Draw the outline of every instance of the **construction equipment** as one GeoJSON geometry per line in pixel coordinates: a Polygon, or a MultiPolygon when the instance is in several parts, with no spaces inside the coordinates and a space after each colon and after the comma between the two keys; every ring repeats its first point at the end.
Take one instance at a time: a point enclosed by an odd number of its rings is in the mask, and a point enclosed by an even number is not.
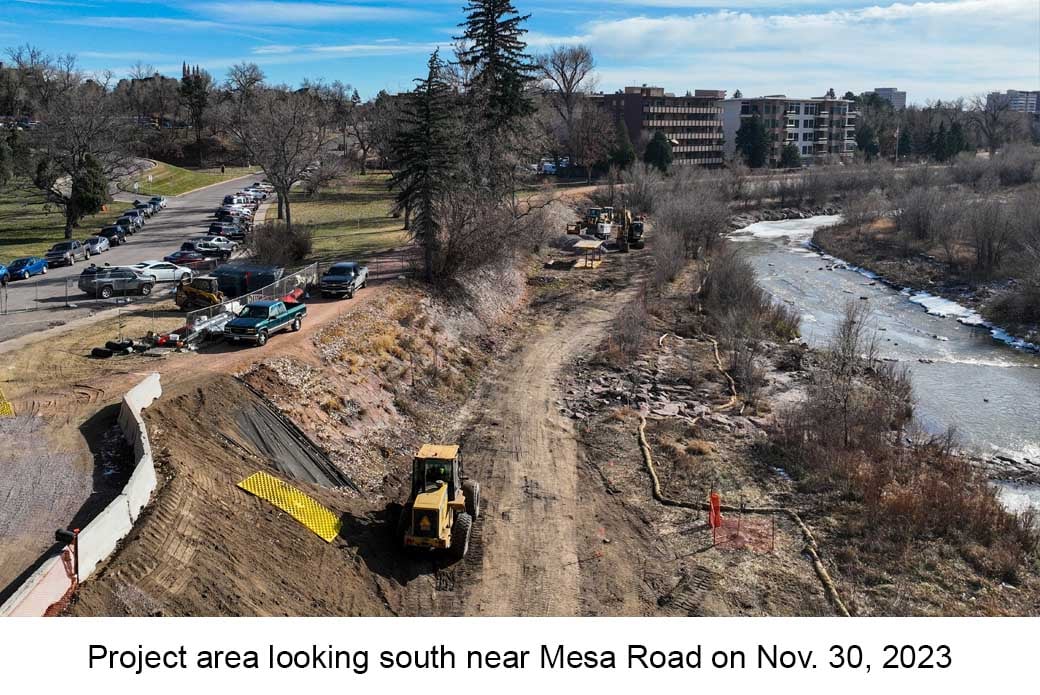
{"type": "Polygon", "coordinates": [[[614,213],[614,208],[604,208],[593,207],[588,208],[583,218],[578,222],[568,224],[566,230],[568,234],[597,234],[601,229],[601,224],[608,224],[613,221],[614,213]]]}
{"type": "Polygon", "coordinates": [[[218,278],[211,275],[195,277],[189,284],[181,284],[178,288],[175,298],[175,302],[180,309],[188,311],[214,306],[225,301],[225,297],[219,287],[218,278]]]}
{"type": "Polygon", "coordinates": [[[645,247],[644,234],[644,221],[642,216],[633,217],[629,209],[623,209],[616,214],[615,224],[617,233],[616,244],[619,251],[626,254],[630,248],[639,249],[645,247]]]}
{"type": "Polygon", "coordinates": [[[480,488],[477,482],[464,477],[463,466],[458,445],[423,444],[413,460],[410,495],[402,510],[398,525],[398,533],[404,548],[422,548],[434,550],[446,550],[457,559],[463,558],[468,550],[473,523],[478,519],[480,508],[480,488]]]}

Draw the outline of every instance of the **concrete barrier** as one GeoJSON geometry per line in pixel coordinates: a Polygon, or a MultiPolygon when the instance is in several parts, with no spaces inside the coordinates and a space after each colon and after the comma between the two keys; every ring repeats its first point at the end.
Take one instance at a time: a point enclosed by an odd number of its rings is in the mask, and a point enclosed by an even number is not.
{"type": "MultiPolygon", "coordinates": [[[[79,580],[83,581],[88,579],[100,563],[107,559],[121,541],[131,530],[142,509],[146,506],[157,483],[150,442],[141,412],[162,394],[159,373],[153,373],[128,392],[123,399],[118,421],[127,443],[133,447],[135,467],[122,492],[80,532],[78,541],[79,551],[79,580]]],[[[41,616],[52,605],[62,599],[74,584],[75,579],[69,571],[70,563],[69,550],[65,548],[60,555],[47,559],[0,608],[0,616],[41,616]]]]}

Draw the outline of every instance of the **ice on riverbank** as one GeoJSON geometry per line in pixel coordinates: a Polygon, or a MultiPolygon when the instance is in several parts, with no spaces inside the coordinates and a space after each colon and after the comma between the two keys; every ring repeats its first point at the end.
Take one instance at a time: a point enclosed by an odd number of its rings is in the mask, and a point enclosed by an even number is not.
{"type": "Polygon", "coordinates": [[[841,215],[823,215],[801,219],[792,219],[777,221],[764,221],[755,223],[734,232],[730,235],[735,238],[776,239],[786,237],[795,240],[811,238],[815,230],[821,227],[837,224],[842,220],[841,215]]]}
{"type": "Polygon", "coordinates": [[[1012,336],[1002,329],[991,325],[976,311],[950,300],[923,292],[916,292],[909,295],[909,301],[923,307],[929,314],[943,318],[953,318],[963,325],[988,329],[993,338],[1014,348],[1025,350],[1040,351],[1040,346],[1012,336]]]}

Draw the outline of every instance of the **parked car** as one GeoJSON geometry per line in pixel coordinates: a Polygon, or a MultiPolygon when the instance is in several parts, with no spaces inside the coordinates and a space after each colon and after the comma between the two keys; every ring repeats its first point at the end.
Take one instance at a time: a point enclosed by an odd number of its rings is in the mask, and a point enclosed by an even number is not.
{"type": "Polygon", "coordinates": [[[136,219],[138,229],[144,226],[146,219],[144,213],[136,208],[132,208],[119,213],[123,216],[131,217],[136,219]]]}
{"type": "Polygon", "coordinates": [[[142,213],[146,218],[150,217],[155,214],[155,210],[151,204],[146,202],[142,201],[135,200],[133,204],[134,208],[142,212],[142,213]]]}
{"type": "Polygon", "coordinates": [[[7,266],[0,264],[0,285],[6,286],[9,281],[11,277],[7,266]]]}
{"type": "Polygon", "coordinates": [[[227,221],[238,222],[247,226],[252,222],[252,212],[239,208],[222,208],[216,215],[218,221],[227,221]]]}
{"type": "Polygon", "coordinates": [[[157,204],[161,209],[165,209],[168,203],[168,199],[164,196],[155,196],[150,199],[150,202],[157,204]]]}
{"type": "Polygon", "coordinates": [[[322,297],[330,297],[334,296],[352,298],[356,291],[367,285],[368,268],[355,262],[338,262],[331,266],[322,276],[320,280],[320,289],[322,297]]]}
{"type": "Polygon", "coordinates": [[[143,220],[140,216],[132,216],[126,215],[118,218],[114,224],[122,227],[127,235],[131,235],[141,228],[143,220]]]}
{"type": "Polygon", "coordinates": [[[84,245],[86,245],[92,255],[96,255],[104,252],[110,249],[111,245],[107,236],[91,236],[84,240],[84,245]]]}
{"type": "Polygon", "coordinates": [[[12,279],[27,279],[35,275],[46,274],[48,270],[48,263],[44,258],[36,257],[23,257],[13,261],[7,266],[8,272],[12,279]]]}
{"type": "Polygon", "coordinates": [[[209,244],[219,249],[232,253],[237,249],[238,244],[222,234],[211,234],[191,241],[197,241],[202,243],[209,244]]]}
{"type": "Polygon", "coordinates": [[[245,189],[245,192],[260,200],[266,200],[269,194],[267,190],[259,187],[250,187],[245,189]]]}
{"type": "Polygon", "coordinates": [[[72,265],[78,260],[85,260],[90,258],[90,252],[88,248],[76,240],[68,240],[54,245],[45,255],[48,265],[52,267],[62,265],[72,265]]]}
{"type": "Polygon", "coordinates": [[[287,329],[294,331],[300,330],[303,319],[306,315],[306,305],[299,303],[290,303],[268,300],[247,304],[236,317],[225,325],[224,334],[232,343],[241,340],[253,342],[258,346],[263,346],[271,335],[279,331],[287,329]]]}
{"type": "Polygon", "coordinates": [[[190,282],[194,272],[190,269],[167,261],[148,260],[127,267],[142,275],[151,277],[154,282],[190,282]]]}
{"type": "Polygon", "coordinates": [[[245,235],[243,228],[238,224],[231,222],[213,222],[208,229],[209,234],[215,236],[223,236],[233,240],[239,240],[244,239],[245,235]]]}
{"type": "Polygon", "coordinates": [[[78,283],[79,289],[89,295],[105,299],[120,294],[138,293],[145,297],[150,294],[155,284],[151,277],[144,276],[129,268],[91,265],[82,272],[79,278],[78,283]]]}
{"type": "Polygon", "coordinates": [[[185,250],[181,249],[164,257],[163,261],[179,265],[198,264],[208,260],[204,255],[193,250],[185,250]]]}
{"type": "Polygon", "coordinates": [[[98,235],[105,237],[108,241],[109,246],[118,247],[122,243],[127,243],[127,232],[126,228],[119,225],[110,225],[107,227],[102,227],[98,235]]]}
{"type": "Polygon", "coordinates": [[[213,244],[199,240],[190,240],[182,243],[180,251],[192,251],[200,254],[206,258],[214,258],[222,261],[227,260],[230,256],[230,251],[224,250],[213,244]]]}

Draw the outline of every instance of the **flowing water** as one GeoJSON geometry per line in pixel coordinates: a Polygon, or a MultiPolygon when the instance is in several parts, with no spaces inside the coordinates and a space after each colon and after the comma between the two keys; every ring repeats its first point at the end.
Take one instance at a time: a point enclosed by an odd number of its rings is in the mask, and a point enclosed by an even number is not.
{"type": "MultiPolygon", "coordinates": [[[[912,375],[918,418],[927,430],[938,433],[954,426],[961,446],[985,454],[999,454],[1040,462],[1040,355],[996,341],[987,328],[958,322],[957,317],[970,323],[978,320],[978,316],[944,300],[902,292],[807,247],[815,228],[837,222],[837,217],[821,216],[805,219],[757,223],[733,233],[731,238],[742,245],[757,270],[761,285],[776,298],[795,308],[802,316],[802,336],[812,346],[825,343],[841,318],[846,301],[869,303],[878,335],[879,357],[905,363],[912,375]]],[[[1040,485],[1001,485],[1002,500],[1010,508],[1021,509],[1030,504],[1040,507],[1040,485]]]]}

